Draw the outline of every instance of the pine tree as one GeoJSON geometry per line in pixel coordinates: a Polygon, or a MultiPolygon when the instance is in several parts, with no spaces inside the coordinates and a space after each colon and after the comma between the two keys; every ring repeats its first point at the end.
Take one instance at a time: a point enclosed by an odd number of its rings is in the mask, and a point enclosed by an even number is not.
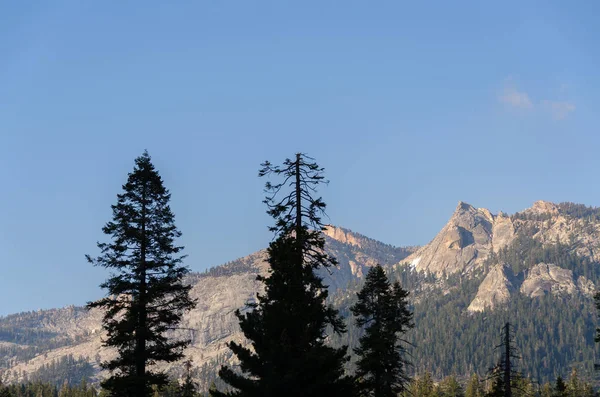
{"type": "MultiPolygon", "coordinates": [[[[490,387],[486,394],[486,397],[505,397],[506,395],[505,393],[506,389],[504,379],[502,376],[502,369],[498,366],[492,370],[491,375],[492,382],[490,387]]],[[[510,390],[510,387],[507,389],[510,390]]]]}
{"type": "Polygon", "coordinates": [[[540,397],[554,397],[552,386],[550,383],[545,383],[542,387],[540,391],[540,397]]]}
{"type": "Polygon", "coordinates": [[[349,309],[356,317],[355,323],[359,327],[366,327],[364,335],[359,339],[359,346],[354,350],[358,357],[356,375],[360,379],[359,386],[361,395],[379,397],[394,397],[405,390],[410,380],[406,372],[407,361],[404,357],[405,348],[401,342],[401,336],[409,329],[413,327],[412,319],[413,315],[408,308],[408,292],[401,288],[398,282],[391,285],[382,267],[378,265],[369,269],[364,286],[357,294],[358,302],[349,309]]]}
{"type": "Polygon", "coordinates": [[[561,376],[558,376],[555,384],[553,397],[567,397],[567,386],[561,376]]]}
{"type": "Polygon", "coordinates": [[[465,397],[465,393],[461,385],[458,381],[455,376],[449,376],[442,380],[439,386],[440,392],[441,397],[465,397]]]}
{"type": "Polygon", "coordinates": [[[426,371],[422,376],[418,377],[412,381],[408,389],[404,392],[404,396],[435,397],[440,397],[438,391],[435,386],[432,376],[430,372],[426,371]]]}
{"type": "Polygon", "coordinates": [[[580,380],[578,373],[576,368],[574,367],[571,374],[569,379],[566,385],[566,396],[571,397],[592,397],[594,394],[592,388],[590,384],[584,381],[580,380]]]}
{"type": "Polygon", "coordinates": [[[346,355],[347,347],[335,348],[326,345],[328,332],[345,333],[345,327],[336,310],[326,304],[328,292],[321,278],[315,273],[316,269],[334,267],[338,262],[324,252],[323,224],[320,219],[326,207],[321,198],[314,197],[318,185],[324,182],[323,171],[312,159],[302,154],[297,154],[294,160],[286,159],[282,166],[275,166],[268,162],[263,163],[258,175],[262,177],[271,175],[282,179],[277,183],[266,182],[266,186],[268,214],[275,219],[275,224],[269,229],[278,235],[267,249],[270,275],[257,278],[265,284],[265,293],[257,296],[257,302],[249,305],[250,310],[244,313],[236,312],[242,330],[251,347],[233,342],[228,345],[240,362],[241,374],[228,367],[221,367],[219,375],[234,391],[227,393],[213,391],[212,396],[254,396],[258,397],[283,396],[289,397],[302,396],[350,396],[352,392],[352,379],[344,375],[344,365],[348,359],[346,355]]]}
{"type": "Polygon", "coordinates": [[[502,330],[501,344],[496,347],[501,353],[498,363],[491,371],[492,385],[487,394],[490,397],[513,397],[513,390],[516,386],[515,379],[522,377],[515,369],[515,361],[520,358],[517,354],[514,344],[514,334],[512,333],[510,323],[506,322],[502,330]]]}
{"type": "Polygon", "coordinates": [[[117,349],[118,355],[115,359],[102,363],[102,367],[110,371],[112,375],[101,384],[113,396],[150,396],[152,385],[165,385],[168,380],[166,374],[149,368],[157,362],[174,362],[183,356],[182,350],[190,341],[182,340],[169,340],[165,334],[179,323],[184,312],[192,308],[196,304],[189,296],[190,286],[184,284],[182,278],[190,271],[183,264],[182,247],[175,245],[175,241],[181,234],[174,224],[174,216],[169,206],[170,194],[152,163],[150,155],[146,152],[135,160],[135,166],[117,199],[117,204],[112,206],[113,218],[103,227],[103,233],[111,237],[110,242],[97,244],[102,254],[93,260],[88,254],[87,259],[95,265],[105,267],[115,271],[101,287],[108,290],[107,297],[88,304],[88,308],[104,309],[103,326],[108,333],[103,345],[117,349]]]}
{"type": "Polygon", "coordinates": [[[536,389],[533,382],[529,378],[518,376],[512,381],[512,387],[514,390],[513,396],[518,397],[527,397],[535,395],[536,389]]]}
{"type": "Polygon", "coordinates": [[[470,379],[466,387],[465,393],[465,397],[483,397],[484,395],[485,394],[479,378],[477,374],[473,374],[470,379]]]}
{"type": "Polygon", "coordinates": [[[184,365],[186,370],[186,375],[182,386],[182,390],[181,397],[193,397],[197,395],[197,388],[192,376],[192,360],[187,360],[184,365]]]}
{"type": "MultiPolygon", "coordinates": [[[[600,312],[600,292],[598,292],[594,295],[594,299],[595,305],[597,311],[600,312]]],[[[599,344],[600,340],[600,327],[596,327],[596,335],[594,341],[599,344]]],[[[595,364],[594,366],[596,370],[600,370],[600,364],[595,364]]]]}

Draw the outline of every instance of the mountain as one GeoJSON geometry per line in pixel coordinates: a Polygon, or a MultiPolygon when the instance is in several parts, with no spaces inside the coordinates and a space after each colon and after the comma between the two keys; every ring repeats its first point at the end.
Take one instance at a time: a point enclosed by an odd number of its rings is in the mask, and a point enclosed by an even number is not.
{"type": "Polygon", "coordinates": [[[469,272],[480,267],[483,262],[492,252],[496,252],[510,243],[515,235],[515,226],[510,217],[502,213],[494,215],[487,209],[477,209],[466,203],[460,202],[449,221],[430,243],[420,249],[410,256],[407,260],[417,271],[423,271],[432,273],[438,276],[469,272]]]}
{"type": "MultiPolygon", "coordinates": [[[[494,363],[500,327],[510,320],[516,331],[516,342],[522,357],[519,368],[524,374],[541,382],[566,375],[576,366],[582,375],[591,374],[597,349],[593,340],[596,321],[592,297],[600,280],[600,209],[579,204],[538,201],[530,208],[512,215],[498,214],[460,202],[448,222],[429,244],[419,247],[400,248],[385,244],[343,228],[331,226],[326,231],[326,251],[339,259],[339,268],[321,272],[330,289],[330,299],[348,319],[349,331],[343,338],[331,337],[330,344],[355,346],[362,332],[353,326],[349,311],[369,267],[380,262],[410,293],[417,327],[407,336],[414,346],[411,357],[415,372],[431,371],[437,379],[452,373],[461,377],[477,371],[482,376],[494,363]]],[[[101,347],[102,332],[99,312],[75,307],[23,313],[0,318],[0,366],[4,382],[39,378],[61,381],[65,373],[89,374],[95,380],[103,375],[98,369],[98,362],[110,357],[111,351],[101,347]]],[[[193,286],[191,293],[199,302],[198,307],[185,316],[181,329],[174,334],[190,337],[193,343],[186,352],[198,368],[196,376],[204,388],[213,381],[218,367],[232,358],[226,346],[227,341],[244,341],[233,312],[255,297],[261,286],[255,279],[257,274],[266,274],[268,269],[265,250],[188,277],[187,281],[193,286]]],[[[174,377],[181,376],[181,364],[168,366],[174,377]]]]}
{"type": "MultiPolygon", "coordinates": [[[[0,318],[0,373],[4,382],[21,382],[30,379],[42,379],[62,383],[61,377],[69,368],[50,369],[66,357],[72,356],[73,360],[66,360],[66,365],[77,366],[82,359],[94,368],[93,382],[103,375],[99,370],[99,363],[110,358],[113,351],[102,346],[101,313],[97,310],[88,311],[83,308],[71,306],[66,308],[22,313],[0,318]]],[[[186,281],[192,285],[191,296],[199,301],[197,307],[185,316],[179,330],[173,335],[191,338],[192,343],[185,353],[198,367],[198,375],[204,387],[214,380],[218,366],[231,357],[226,342],[244,340],[233,312],[253,299],[262,286],[256,280],[257,274],[267,274],[266,250],[261,251],[200,273],[190,274],[186,281]]],[[[344,228],[329,226],[325,233],[327,251],[338,259],[339,265],[337,269],[321,271],[332,293],[361,279],[369,267],[379,263],[390,266],[400,261],[413,252],[414,248],[400,248],[384,244],[344,228]]],[[[181,375],[181,365],[171,365],[167,368],[176,376],[181,375]]]]}
{"type": "Polygon", "coordinates": [[[416,328],[412,336],[417,348],[412,357],[417,371],[431,370],[437,378],[450,374],[465,375],[470,372],[477,372],[481,375],[494,364],[494,346],[498,345],[499,328],[509,320],[516,331],[516,342],[522,357],[519,365],[522,372],[540,382],[567,375],[573,366],[591,378],[597,349],[593,340],[596,317],[592,297],[600,280],[600,268],[597,257],[600,246],[600,210],[580,204],[538,201],[530,208],[510,216],[502,213],[496,215],[461,202],[447,224],[430,243],[417,250],[396,267],[396,275],[413,293],[416,328]]]}

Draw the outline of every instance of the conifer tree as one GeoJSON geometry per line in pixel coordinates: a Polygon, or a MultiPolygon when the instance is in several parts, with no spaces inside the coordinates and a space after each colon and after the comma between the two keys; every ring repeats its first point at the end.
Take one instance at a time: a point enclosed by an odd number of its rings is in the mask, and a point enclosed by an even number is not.
{"type": "Polygon", "coordinates": [[[507,322],[502,329],[501,340],[501,344],[496,347],[501,353],[500,358],[497,364],[491,371],[492,385],[487,394],[490,397],[513,397],[513,388],[517,388],[515,380],[521,377],[520,373],[515,370],[515,361],[520,358],[517,354],[514,344],[514,335],[511,329],[511,325],[507,322]]]}
{"type": "Polygon", "coordinates": [[[570,377],[566,385],[566,396],[571,397],[590,397],[594,396],[592,388],[590,384],[580,379],[576,368],[574,367],[572,370],[570,377]]]}
{"type": "Polygon", "coordinates": [[[423,375],[418,377],[411,382],[409,388],[402,394],[407,397],[409,396],[430,397],[440,397],[437,389],[435,386],[432,376],[430,372],[426,371],[423,375]]]}
{"type": "Polygon", "coordinates": [[[477,374],[473,374],[470,379],[466,387],[465,393],[465,397],[484,397],[485,392],[482,386],[479,378],[477,374]]]}
{"type": "Polygon", "coordinates": [[[353,383],[352,379],[344,375],[344,365],[348,359],[346,355],[347,347],[334,348],[327,345],[328,332],[344,333],[345,326],[336,310],[326,304],[328,293],[322,279],[316,272],[319,268],[328,268],[336,265],[337,261],[324,252],[323,226],[321,219],[326,206],[320,197],[315,198],[318,185],[324,182],[323,169],[310,158],[303,154],[297,154],[294,159],[286,159],[282,166],[275,166],[268,162],[263,163],[258,176],[273,176],[280,179],[275,183],[267,182],[265,202],[268,208],[267,213],[275,219],[275,224],[269,229],[276,234],[276,239],[270,243],[267,251],[270,274],[266,277],[257,277],[265,286],[264,294],[257,295],[257,302],[249,305],[250,310],[244,313],[236,312],[241,328],[251,347],[232,342],[228,345],[239,360],[242,373],[236,372],[228,367],[222,367],[219,372],[220,378],[234,390],[228,393],[212,391],[213,396],[297,397],[322,396],[351,396],[353,383]]]}
{"type": "Polygon", "coordinates": [[[454,376],[450,376],[443,379],[439,386],[440,392],[441,397],[465,397],[465,393],[462,386],[454,376]]]}
{"type": "Polygon", "coordinates": [[[401,288],[400,284],[396,282],[392,285],[389,281],[382,267],[378,265],[369,270],[365,283],[358,295],[358,302],[349,309],[356,317],[355,323],[359,327],[366,327],[364,335],[359,339],[359,346],[354,350],[358,357],[356,374],[360,381],[358,385],[362,396],[387,397],[393,397],[405,390],[410,380],[406,372],[407,361],[404,356],[406,350],[401,339],[402,335],[409,329],[413,327],[412,314],[409,309],[407,300],[408,292],[401,288]]]}
{"type": "Polygon", "coordinates": [[[551,384],[547,382],[542,387],[539,394],[540,396],[541,397],[554,397],[552,385],[551,384]]]}
{"type": "Polygon", "coordinates": [[[567,397],[567,386],[561,376],[558,376],[555,384],[553,397],[567,397]]]}
{"type": "Polygon", "coordinates": [[[112,375],[101,384],[113,396],[141,397],[151,395],[152,385],[162,386],[168,382],[167,375],[150,367],[157,362],[174,362],[183,356],[183,349],[190,342],[186,340],[170,340],[165,334],[179,323],[184,312],[192,308],[196,304],[189,296],[190,286],[183,284],[183,277],[190,271],[183,264],[182,247],[174,243],[181,234],[174,224],[174,215],[169,206],[170,194],[152,163],[150,155],[146,152],[135,160],[135,166],[112,208],[112,219],[101,230],[111,238],[109,242],[97,243],[102,254],[93,260],[88,254],[87,259],[95,265],[107,268],[114,272],[108,280],[100,285],[109,292],[105,298],[88,304],[88,308],[99,308],[104,311],[103,326],[107,333],[104,346],[116,348],[118,355],[112,360],[102,363],[102,367],[110,371],[112,375]]]}
{"type": "Polygon", "coordinates": [[[197,392],[197,388],[195,382],[193,381],[192,370],[192,360],[187,360],[184,365],[185,366],[186,374],[182,388],[181,397],[192,397],[196,396],[197,392]]]}

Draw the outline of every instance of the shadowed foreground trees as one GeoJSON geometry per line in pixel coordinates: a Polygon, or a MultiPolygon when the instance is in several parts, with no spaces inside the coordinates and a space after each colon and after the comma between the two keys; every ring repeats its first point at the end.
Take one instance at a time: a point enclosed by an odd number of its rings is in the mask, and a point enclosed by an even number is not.
{"type": "Polygon", "coordinates": [[[103,233],[111,237],[110,242],[97,244],[102,254],[94,260],[88,255],[88,260],[95,265],[105,267],[115,272],[101,287],[108,291],[108,296],[98,301],[89,303],[87,307],[104,309],[103,326],[107,333],[104,345],[116,348],[119,356],[101,365],[112,374],[101,384],[112,396],[151,396],[153,385],[160,386],[168,382],[167,374],[147,368],[158,362],[174,362],[183,357],[182,351],[189,341],[181,340],[175,341],[167,339],[166,332],[178,325],[184,312],[192,308],[196,303],[188,297],[191,286],[183,284],[182,280],[189,270],[183,264],[182,247],[175,244],[175,239],[181,235],[174,223],[174,216],[169,206],[170,194],[152,163],[149,154],[146,152],[135,160],[135,167],[118,197],[117,204],[112,206],[113,218],[103,227],[103,233]]]}
{"type": "Polygon", "coordinates": [[[268,162],[263,164],[258,176],[271,176],[281,179],[276,183],[266,183],[268,214],[275,219],[275,225],[269,229],[277,234],[267,251],[270,273],[267,277],[257,277],[265,286],[265,293],[257,296],[257,303],[249,304],[249,312],[236,311],[243,333],[251,344],[252,348],[233,342],[228,345],[240,361],[241,374],[228,367],[222,367],[218,375],[234,390],[228,393],[211,391],[212,396],[254,396],[258,397],[281,396],[351,396],[353,392],[353,380],[344,375],[344,365],[347,361],[346,346],[336,349],[325,344],[329,332],[344,333],[345,327],[336,310],[326,304],[328,292],[321,278],[314,271],[336,265],[336,260],[324,253],[323,225],[320,219],[326,207],[321,198],[315,198],[317,186],[324,182],[323,169],[303,154],[297,154],[294,160],[286,159],[282,166],[275,166],[268,162]]]}
{"type": "Polygon", "coordinates": [[[385,397],[394,397],[405,390],[410,380],[405,369],[409,362],[405,358],[406,350],[402,342],[401,337],[406,331],[414,326],[412,322],[412,314],[408,308],[408,292],[401,288],[398,282],[391,285],[382,267],[378,265],[369,270],[365,283],[358,295],[358,302],[349,309],[356,317],[356,326],[365,328],[365,333],[359,340],[360,346],[354,350],[358,357],[356,375],[358,379],[358,388],[362,396],[385,397]]]}

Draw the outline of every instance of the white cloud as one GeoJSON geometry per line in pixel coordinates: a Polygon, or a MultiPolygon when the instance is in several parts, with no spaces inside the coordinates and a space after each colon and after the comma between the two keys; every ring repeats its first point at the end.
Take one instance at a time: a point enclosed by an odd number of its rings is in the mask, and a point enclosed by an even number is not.
{"type": "Polygon", "coordinates": [[[499,101],[505,104],[515,108],[524,109],[529,109],[533,108],[533,104],[529,96],[526,92],[520,91],[512,84],[508,84],[504,89],[502,94],[499,95],[499,101]]]}
{"type": "MultiPolygon", "coordinates": [[[[511,108],[523,110],[530,110],[539,109],[549,115],[556,120],[565,120],[570,114],[576,110],[576,106],[572,102],[566,101],[559,101],[545,99],[540,101],[532,101],[528,93],[519,90],[514,82],[513,78],[510,75],[504,82],[504,86],[503,90],[498,96],[499,102],[511,108]]],[[[571,86],[567,84],[561,84],[558,91],[564,94],[569,90],[571,86]]]]}
{"type": "Polygon", "coordinates": [[[547,100],[543,100],[542,105],[545,109],[551,113],[552,117],[556,120],[560,120],[564,119],[572,112],[576,109],[575,105],[569,102],[553,101],[547,100]]]}

